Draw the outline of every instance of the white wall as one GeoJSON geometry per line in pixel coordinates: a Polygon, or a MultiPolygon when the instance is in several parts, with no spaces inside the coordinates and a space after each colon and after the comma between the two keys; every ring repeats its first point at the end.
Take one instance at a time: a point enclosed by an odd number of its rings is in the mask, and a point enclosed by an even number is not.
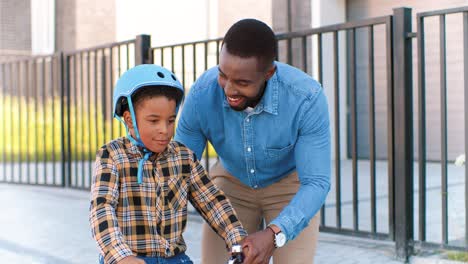
{"type": "Polygon", "coordinates": [[[54,52],[55,46],[55,0],[31,0],[31,28],[32,54],[36,55],[41,54],[50,54],[54,52]]]}
{"type": "Polygon", "coordinates": [[[158,46],[205,39],[214,37],[216,33],[217,18],[217,0],[134,0],[130,1],[126,0],[116,0],[116,33],[117,41],[121,41],[131,39],[140,34],[147,34],[152,36],[152,46],[158,46]]]}
{"type": "MultiPolygon", "coordinates": [[[[330,34],[324,34],[322,38],[323,61],[322,66],[323,78],[322,83],[325,93],[328,97],[332,138],[332,158],[335,159],[335,128],[334,119],[335,114],[334,71],[334,65],[333,36],[330,34]]],[[[346,21],[346,0],[312,0],[312,19],[311,23],[313,28],[334,24],[342,23],[346,21]]],[[[339,57],[340,73],[339,78],[340,100],[339,104],[340,108],[340,153],[341,159],[346,159],[346,148],[347,144],[346,129],[346,42],[344,31],[339,36],[339,57]]],[[[315,76],[317,76],[318,64],[316,55],[313,62],[313,71],[315,76]]],[[[316,54],[317,44],[314,40],[312,54],[316,54]]]]}

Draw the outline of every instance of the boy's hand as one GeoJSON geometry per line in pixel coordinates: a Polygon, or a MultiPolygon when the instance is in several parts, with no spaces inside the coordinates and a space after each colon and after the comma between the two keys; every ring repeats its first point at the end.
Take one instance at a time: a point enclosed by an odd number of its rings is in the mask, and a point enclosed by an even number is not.
{"type": "Polygon", "coordinates": [[[244,264],[268,264],[270,259],[273,254],[275,248],[274,243],[274,237],[269,229],[264,229],[266,230],[259,231],[248,236],[244,240],[242,244],[244,255],[245,255],[244,264]]]}
{"type": "Polygon", "coordinates": [[[119,261],[117,264],[146,264],[146,262],[145,261],[134,256],[128,256],[119,261]]]}

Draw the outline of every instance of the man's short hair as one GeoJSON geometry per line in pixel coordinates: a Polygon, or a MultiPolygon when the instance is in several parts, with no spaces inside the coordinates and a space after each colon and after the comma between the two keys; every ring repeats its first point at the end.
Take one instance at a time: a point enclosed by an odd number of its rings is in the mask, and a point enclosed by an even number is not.
{"type": "Polygon", "coordinates": [[[277,43],[275,34],[269,26],[259,20],[253,19],[244,19],[233,24],[227,32],[223,40],[223,47],[227,48],[228,52],[233,55],[245,58],[252,57],[257,57],[267,65],[269,66],[274,60],[277,54],[277,43]]]}

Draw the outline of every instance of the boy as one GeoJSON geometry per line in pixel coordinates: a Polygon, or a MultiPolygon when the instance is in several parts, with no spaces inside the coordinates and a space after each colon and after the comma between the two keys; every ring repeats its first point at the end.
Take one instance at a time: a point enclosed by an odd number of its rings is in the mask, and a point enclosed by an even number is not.
{"type": "Polygon", "coordinates": [[[91,190],[90,221],[93,237],[97,242],[100,252],[100,263],[118,264],[137,263],[192,263],[185,253],[186,246],[182,236],[187,220],[187,199],[218,234],[223,237],[228,248],[240,243],[246,234],[231,205],[223,194],[210,180],[193,152],[180,143],[171,140],[174,133],[176,115],[183,96],[183,87],[173,74],[165,68],[154,65],[139,65],[125,72],[116,84],[113,97],[114,117],[124,123],[127,129],[127,136],[116,139],[102,147],[97,154],[91,190]]]}

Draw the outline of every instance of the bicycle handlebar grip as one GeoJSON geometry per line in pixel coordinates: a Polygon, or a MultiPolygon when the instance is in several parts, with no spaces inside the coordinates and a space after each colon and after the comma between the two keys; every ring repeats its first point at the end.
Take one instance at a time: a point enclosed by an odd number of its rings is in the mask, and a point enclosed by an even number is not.
{"type": "Polygon", "coordinates": [[[243,252],[242,254],[242,249],[241,245],[233,245],[233,246],[231,249],[231,256],[228,262],[228,264],[242,264],[244,259],[243,252]]]}

